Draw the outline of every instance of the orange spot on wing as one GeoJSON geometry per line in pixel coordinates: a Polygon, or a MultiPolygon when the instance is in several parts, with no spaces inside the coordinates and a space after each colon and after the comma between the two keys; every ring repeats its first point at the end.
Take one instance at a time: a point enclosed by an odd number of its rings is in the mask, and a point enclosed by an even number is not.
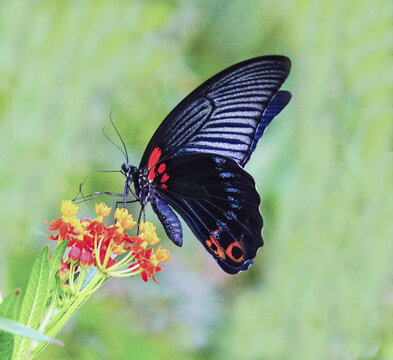
{"type": "Polygon", "coordinates": [[[217,241],[214,235],[210,235],[210,236],[209,240],[205,240],[207,241],[205,242],[208,247],[214,254],[218,255],[221,259],[225,259],[226,257],[224,250],[222,248],[217,241]]]}
{"type": "Polygon", "coordinates": [[[152,152],[149,158],[148,163],[149,175],[148,173],[148,178],[151,182],[155,177],[155,167],[159,160],[161,156],[162,151],[161,150],[159,147],[155,147],[152,152]]]}
{"type": "Polygon", "coordinates": [[[232,242],[228,247],[225,252],[232,261],[236,262],[240,262],[244,261],[244,250],[242,246],[237,242],[232,242]],[[238,249],[235,251],[237,251],[236,258],[233,253],[234,249],[238,249]]]}

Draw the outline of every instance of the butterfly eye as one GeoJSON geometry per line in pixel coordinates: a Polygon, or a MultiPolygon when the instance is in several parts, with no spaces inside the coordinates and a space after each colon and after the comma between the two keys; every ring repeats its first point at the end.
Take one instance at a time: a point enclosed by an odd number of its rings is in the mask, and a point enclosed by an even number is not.
{"type": "Polygon", "coordinates": [[[131,169],[131,165],[127,163],[123,163],[121,167],[121,171],[123,174],[127,174],[130,170],[131,169]]]}

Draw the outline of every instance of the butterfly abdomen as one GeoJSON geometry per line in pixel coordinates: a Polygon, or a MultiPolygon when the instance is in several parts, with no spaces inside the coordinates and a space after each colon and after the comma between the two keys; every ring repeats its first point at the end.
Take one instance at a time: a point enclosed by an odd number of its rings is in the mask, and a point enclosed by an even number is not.
{"type": "Polygon", "coordinates": [[[182,246],[183,240],[182,229],[181,224],[177,216],[164,200],[162,200],[157,194],[152,201],[152,206],[159,219],[162,224],[167,235],[177,246],[182,246]]]}

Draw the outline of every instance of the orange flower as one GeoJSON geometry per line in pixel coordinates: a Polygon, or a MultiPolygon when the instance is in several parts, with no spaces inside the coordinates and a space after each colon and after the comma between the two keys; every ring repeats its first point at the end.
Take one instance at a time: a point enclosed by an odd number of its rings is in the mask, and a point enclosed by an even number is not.
{"type": "Polygon", "coordinates": [[[117,223],[108,227],[104,224],[103,218],[109,216],[112,209],[103,203],[95,205],[95,212],[97,216],[95,219],[86,218],[76,219],[78,207],[70,201],[63,201],[61,207],[62,217],[48,224],[48,229],[51,233],[48,238],[61,241],[67,239],[70,250],[68,254],[69,258],[61,264],[59,275],[64,278],[72,265],[73,272],[80,264],[85,269],[92,265],[96,266],[101,274],[107,276],[120,277],[133,276],[139,274],[144,281],[151,279],[158,282],[154,275],[163,269],[158,265],[170,259],[169,251],[159,246],[156,251],[151,246],[157,244],[160,240],[156,232],[156,226],[148,221],[142,221],[139,228],[140,236],[131,236],[125,231],[131,229],[137,224],[127,209],[116,209],[114,217],[117,223]],[[124,254],[121,259],[115,257],[120,254],[124,254]],[[53,232],[59,232],[55,236],[53,232]]]}
{"type": "Polygon", "coordinates": [[[141,276],[142,280],[146,282],[151,278],[156,282],[159,283],[159,282],[155,277],[155,273],[159,272],[163,269],[154,261],[153,262],[154,257],[152,256],[153,254],[154,248],[150,248],[141,253],[140,251],[137,261],[139,265],[134,271],[139,271],[141,276]]]}
{"type": "Polygon", "coordinates": [[[73,223],[76,218],[75,218],[78,208],[73,202],[68,200],[66,201],[62,201],[61,207],[62,217],[57,220],[53,220],[52,222],[45,221],[48,226],[47,229],[52,232],[58,231],[58,235],[54,236],[51,234],[48,238],[52,240],[61,240],[61,241],[66,239],[70,240],[74,238],[77,233],[74,228],[73,223]]]}
{"type": "Polygon", "coordinates": [[[138,240],[133,246],[136,261],[139,266],[135,266],[135,264],[131,264],[129,267],[133,269],[134,272],[140,272],[142,280],[146,282],[151,277],[155,282],[159,283],[155,277],[155,273],[159,272],[163,269],[159,266],[158,267],[159,262],[167,262],[170,258],[170,254],[168,250],[160,247],[159,245],[155,253],[153,248],[146,249],[137,242],[143,239],[138,240]]]}
{"type": "Polygon", "coordinates": [[[141,272],[141,276],[142,280],[146,282],[151,278],[157,283],[162,283],[155,278],[155,273],[162,271],[162,268],[159,266],[155,266],[154,264],[150,263],[146,266],[145,266],[141,272]]]}
{"type": "Polygon", "coordinates": [[[54,220],[50,223],[46,221],[46,224],[49,225],[47,228],[50,232],[54,232],[56,231],[59,233],[55,236],[52,234],[47,237],[51,240],[55,240],[57,241],[61,239],[62,240],[69,239],[69,240],[73,239],[76,234],[77,236],[77,233],[71,223],[66,222],[61,218],[57,219],[59,220],[54,220]]]}

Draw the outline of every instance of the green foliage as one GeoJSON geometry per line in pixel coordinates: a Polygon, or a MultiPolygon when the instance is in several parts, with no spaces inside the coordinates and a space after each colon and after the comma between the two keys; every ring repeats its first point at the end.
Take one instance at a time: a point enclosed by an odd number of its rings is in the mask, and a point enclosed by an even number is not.
{"type": "MultiPolygon", "coordinates": [[[[10,360],[12,357],[13,350],[14,344],[14,337],[11,333],[4,331],[0,331],[0,359],[3,360],[10,360]]],[[[4,320],[2,319],[0,318],[0,320],[4,320]]]]}
{"type": "MultiPolygon", "coordinates": [[[[62,345],[62,343],[46,336],[37,331],[30,328],[16,321],[4,318],[0,318],[0,330],[22,337],[34,340],[39,341],[56,344],[58,345],[62,345]]],[[[12,348],[8,349],[7,356],[11,357],[13,352],[12,348]]]]}
{"type": "MultiPolygon", "coordinates": [[[[84,359],[99,359],[104,357],[109,360],[143,359],[154,360],[178,359],[199,360],[199,357],[191,353],[183,353],[181,349],[177,349],[170,340],[170,333],[140,333],[141,326],[137,317],[132,314],[132,303],[127,304],[125,299],[112,299],[106,294],[101,298],[98,293],[98,298],[92,298],[87,305],[80,309],[79,316],[80,326],[64,334],[69,340],[64,348],[50,347],[42,354],[48,359],[58,356],[65,360],[77,357],[84,359]],[[100,321],[96,321],[99,314],[100,321]]],[[[209,356],[202,359],[209,360],[209,356]]]]}
{"type": "MultiPolygon", "coordinates": [[[[60,345],[61,343],[46,336],[37,331],[30,328],[14,320],[18,317],[18,303],[20,299],[21,290],[16,290],[8,295],[2,302],[0,305],[0,360],[7,360],[12,358],[13,354],[15,339],[14,335],[39,341],[54,343],[60,345]]],[[[17,346],[20,345],[20,338],[16,342],[17,346]]],[[[30,286],[33,284],[29,281],[30,286]]]]}
{"type": "Polygon", "coordinates": [[[53,253],[49,262],[50,268],[49,274],[48,281],[51,286],[52,287],[47,289],[51,291],[51,289],[55,283],[55,280],[56,274],[60,266],[61,261],[66,249],[69,240],[65,240],[60,243],[55,249],[53,253]]]}
{"type": "MultiPolygon", "coordinates": [[[[41,252],[34,264],[23,300],[19,316],[19,322],[33,329],[37,329],[41,323],[48,297],[49,281],[49,247],[45,247],[41,252]]],[[[14,358],[22,358],[27,354],[31,340],[24,337],[15,337],[14,358]]]]}
{"type": "Polygon", "coordinates": [[[14,320],[17,318],[18,314],[18,307],[17,305],[20,300],[20,290],[14,290],[16,291],[10,293],[9,295],[4,298],[0,305],[0,317],[8,319],[14,320]]]}
{"type": "MultiPolygon", "coordinates": [[[[17,303],[20,297],[20,291],[18,290],[11,293],[6,297],[3,300],[0,305],[0,322],[11,319],[15,319],[17,315],[17,303]]],[[[4,360],[8,360],[12,358],[13,349],[14,345],[14,338],[13,334],[6,330],[10,330],[3,328],[0,331],[0,359],[4,360]]],[[[1,322],[0,325],[1,328],[1,322]]]]}

